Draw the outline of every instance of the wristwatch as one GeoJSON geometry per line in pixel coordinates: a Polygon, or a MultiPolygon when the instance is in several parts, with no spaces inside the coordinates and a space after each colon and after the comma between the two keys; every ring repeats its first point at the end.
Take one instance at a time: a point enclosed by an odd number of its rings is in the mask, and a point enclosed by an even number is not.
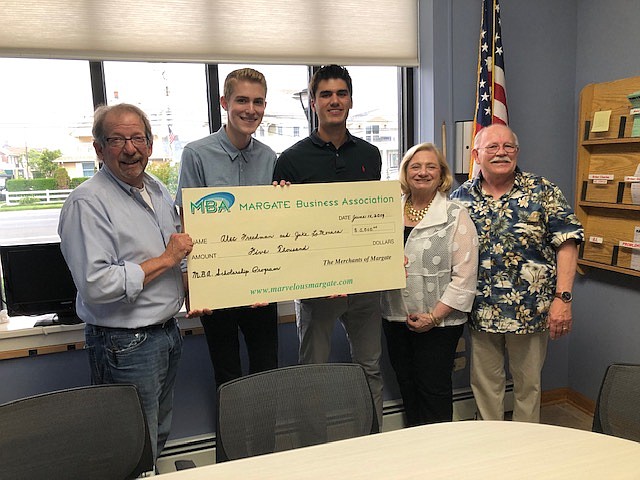
{"type": "Polygon", "coordinates": [[[556,292],[555,295],[556,298],[560,298],[564,303],[569,303],[572,301],[573,297],[572,298],[572,293],[568,291],[565,291],[561,292],[556,292]]]}

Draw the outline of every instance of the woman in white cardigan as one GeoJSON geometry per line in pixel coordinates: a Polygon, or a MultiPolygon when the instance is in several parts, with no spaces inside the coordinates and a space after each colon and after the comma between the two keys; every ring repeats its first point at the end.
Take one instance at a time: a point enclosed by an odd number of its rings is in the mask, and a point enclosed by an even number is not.
{"type": "Polygon", "coordinates": [[[409,426],[452,420],[452,371],[456,348],[476,294],[478,259],[478,241],[475,226],[464,207],[455,201],[448,200],[446,193],[452,186],[452,175],[441,153],[433,144],[423,143],[410,148],[401,161],[399,177],[403,193],[405,252],[407,259],[407,285],[405,289],[382,292],[383,324],[391,362],[397,377],[409,426]]]}

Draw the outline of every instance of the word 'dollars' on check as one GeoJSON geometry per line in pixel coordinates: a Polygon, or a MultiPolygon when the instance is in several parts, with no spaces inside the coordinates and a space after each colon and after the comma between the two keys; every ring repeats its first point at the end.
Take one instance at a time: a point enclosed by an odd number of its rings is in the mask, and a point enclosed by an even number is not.
{"type": "Polygon", "coordinates": [[[405,284],[401,190],[398,181],[379,181],[292,185],[288,186],[216,187],[182,189],[185,230],[194,239],[194,248],[188,258],[188,273],[191,309],[220,308],[315,297],[403,288],[405,284]]]}

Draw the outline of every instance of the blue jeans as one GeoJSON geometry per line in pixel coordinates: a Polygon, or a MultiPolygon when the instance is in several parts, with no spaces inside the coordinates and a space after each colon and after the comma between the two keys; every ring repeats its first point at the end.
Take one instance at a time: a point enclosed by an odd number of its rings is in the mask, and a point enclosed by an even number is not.
{"type": "Polygon", "coordinates": [[[92,384],[130,383],[136,385],[141,397],[149,429],[150,437],[155,461],[162,450],[169,434],[171,425],[174,387],[182,346],[182,340],[176,319],[171,319],[162,325],[133,329],[108,328],[87,324],[85,328],[86,347],[89,354],[92,384]]]}

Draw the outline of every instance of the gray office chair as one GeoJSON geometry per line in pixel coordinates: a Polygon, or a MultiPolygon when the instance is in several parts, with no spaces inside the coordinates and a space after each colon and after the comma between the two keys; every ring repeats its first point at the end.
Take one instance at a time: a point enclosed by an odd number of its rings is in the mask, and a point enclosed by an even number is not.
{"type": "Polygon", "coordinates": [[[635,441],[640,441],[640,365],[630,364],[612,364],[606,370],[596,405],[592,431],[635,441]]]}
{"type": "Polygon", "coordinates": [[[373,400],[363,368],[356,364],[316,364],[286,367],[254,374],[228,382],[220,386],[217,394],[218,412],[216,451],[216,461],[220,462],[376,433],[379,431],[373,400]]]}
{"type": "Polygon", "coordinates": [[[0,405],[0,477],[15,480],[63,479],[120,480],[135,478],[143,473],[155,469],[146,421],[136,386],[121,384],[117,385],[100,385],[68,389],[25,398],[0,405]]]}

